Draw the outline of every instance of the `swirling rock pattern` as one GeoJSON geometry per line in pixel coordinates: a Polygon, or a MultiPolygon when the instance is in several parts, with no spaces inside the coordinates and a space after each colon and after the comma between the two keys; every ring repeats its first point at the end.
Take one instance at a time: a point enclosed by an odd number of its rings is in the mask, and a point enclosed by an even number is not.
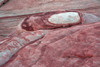
{"type": "Polygon", "coordinates": [[[100,41],[100,22],[94,22],[91,21],[91,18],[97,21],[99,21],[97,17],[93,15],[85,13],[80,13],[76,11],[72,11],[72,15],[65,13],[70,13],[71,11],[54,11],[52,12],[45,12],[33,14],[32,16],[28,17],[21,22],[16,28],[16,32],[13,33],[6,38],[0,41],[0,66],[3,67],[43,67],[87,67],[85,66],[91,67],[96,66],[94,67],[99,67],[100,57],[99,51],[100,51],[99,47],[100,41]],[[49,21],[49,17],[50,19],[52,16],[56,16],[54,17],[53,17],[53,21],[49,21]],[[76,21],[70,20],[69,22],[69,19],[73,19],[76,21]],[[66,14],[64,15],[58,15],[60,14],[66,14]],[[78,13],[74,15],[73,13],[78,13]],[[61,17],[63,19],[60,19],[61,17]],[[25,27],[25,28],[23,27],[24,25],[25,27]],[[60,20],[58,21],[59,18],[60,20]],[[66,20],[65,18],[66,16],[66,20]],[[77,19],[78,17],[78,21],[77,19]],[[31,30],[30,28],[31,26],[31,30]],[[89,22],[90,21],[92,22],[89,22]],[[63,23],[60,23],[61,22],[63,23]]]}
{"type": "Polygon", "coordinates": [[[1,7],[0,8],[0,67],[100,67],[100,41],[100,1],[98,0],[50,0],[24,0],[9,0],[7,3],[6,2],[6,0],[1,0],[0,3],[1,7]],[[4,4],[2,3],[6,3],[7,4],[4,4]]]}

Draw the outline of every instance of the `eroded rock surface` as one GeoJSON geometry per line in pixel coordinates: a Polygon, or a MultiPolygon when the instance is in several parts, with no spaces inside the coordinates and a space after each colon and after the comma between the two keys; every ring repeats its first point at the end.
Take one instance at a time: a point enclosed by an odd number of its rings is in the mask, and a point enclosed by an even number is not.
{"type": "MultiPolygon", "coordinates": [[[[40,0],[42,1],[36,0],[29,0],[31,1],[27,0],[9,0],[6,4],[1,7],[0,8],[0,37],[3,38],[7,36],[13,31],[14,31],[17,25],[21,22],[22,22],[22,20],[26,17],[30,15],[33,15],[35,13],[55,11],[66,10],[77,10],[75,11],[90,13],[96,15],[98,17],[100,17],[100,12],[99,14],[100,10],[100,1],[98,0],[81,0],[83,1],[77,0],[61,0],[63,1],[59,0],[40,0]]],[[[94,19],[95,18],[90,17],[92,18],[91,21],[94,22],[94,19]]],[[[95,21],[98,22],[96,19],[95,21]]]]}
{"type": "MultiPolygon", "coordinates": [[[[99,56],[100,33],[100,29],[99,31],[100,26],[100,22],[94,22],[94,21],[90,23],[87,22],[91,21],[91,16],[89,16],[87,16],[92,14],[90,14],[74,12],[78,14],[74,18],[72,13],[72,15],[69,15],[72,12],[62,11],[53,11],[55,12],[50,12],[38,13],[25,19],[16,27],[15,32],[14,32],[6,38],[0,41],[0,66],[5,67],[44,67],[76,67],[95,66],[99,66],[99,63],[96,62],[100,62],[99,59],[97,60],[93,60],[96,58],[99,58],[100,54],[99,56]],[[52,21],[49,21],[49,17],[50,18],[55,15],[57,15],[56,17],[52,17],[56,20],[52,21]],[[57,17],[62,17],[61,21],[57,21],[57,22],[52,24],[52,22],[55,22],[60,18],[57,17]],[[71,20],[69,21],[69,19],[75,19],[76,20],[72,23],[73,20],[71,20]],[[76,21],[79,16],[78,22],[76,22],[76,21]],[[64,15],[58,15],[64,13],[62,14],[66,14],[64,15]],[[64,21],[62,20],[68,20],[68,21],[64,21]],[[69,26],[69,22],[70,23],[71,26],[69,26]],[[21,26],[25,26],[25,28],[24,28],[21,26]],[[30,31],[30,27],[32,28],[30,31]],[[59,22],[61,22],[63,23],[59,23],[59,22]],[[68,14],[66,15],[67,12],[68,14]],[[77,24],[74,23],[79,23],[77,24]],[[71,17],[68,17],[69,16],[71,17]],[[66,19],[65,18],[66,16],[66,19]],[[86,19],[87,18],[89,19],[86,19]]],[[[99,21],[97,16],[92,16],[94,19],[94,20],[99,21]]]]}
{"type": "MultiPolygon", "coordinates": [[[[100,13],[99,15],[100,9],[100,1],[98,0],[61,0],[40,0],[42,1],[34,0],[9,0],[9,2],[8,2],[0,8],[0,67],[100,67],[100,41],[100,13]]],[[[6,0],[0,0],[0,5],[6,2],[6,0]]]]}
{"type": "Polygon", "coordinates": [[[72,27],[68,28],[64,28],[51,30],[41,39],[33,43],[29,44],[25,47],[22,49],[9,60],[10,61],[3,66],[6,67],[31,67],[29,66],[34,67],[86,67],[86,66],[90,67],[94,66],[92,67],[99,67],[100,65],[99,66],[100,60],[100,52],[99,54],[100,48],[99,50],[100,46],[99,47],[100,43],[100,22],[97,22],[97,23],[82,25],[72,27]]]}

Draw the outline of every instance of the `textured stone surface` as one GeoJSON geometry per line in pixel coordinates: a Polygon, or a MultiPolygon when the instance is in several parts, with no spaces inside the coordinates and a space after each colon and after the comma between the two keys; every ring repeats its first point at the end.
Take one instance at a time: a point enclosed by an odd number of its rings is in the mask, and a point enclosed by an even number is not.
{"type": "MultiPolygon", "coordinates": [[[[25,17],[14,17],[12,18],[0,19],[0,39],[5,37],[11,34],[13,34],[14,31],[15,33],[17,28],[18,30],[18,27],[16,27],[20,24],[19,23],[23,22],[23,21],[25,17]],[[11,33],[11,32],[12,32],[13,33],[11,33]]],[[[83,14],[82,19],[83,17],[83,23],[86,23],[84,24],[89,23],[99,22],[100,20],[100,18],[92,14],[86,13],[81,13],[83,14]]],[[[29,20],[34,20],[30,18],[29,20]]]]}
{"type": "MultiPolygon", "coordinates": [[[[9,0],[8,2],[0,7],[0,64],[1,66],[0,67],[100,67],[100,23],[100,1],[98,0],[9,0]],[[59,11],[62,10],[74,10],[78,11],[82,13],[82,17],[83,19],[82,24],[70,27],[64,28],[57,28],[49,30],[39,30],[30,32],[28,31],[19,32],[18,24],[19,24],[27,17],[36,13],[52,11],[59,11]]],[[[31,19],[32,21],[34,20],[32,19],[31,19]]],[[[1,6],[1,1],[0,4],[1,6]]]]}
{"type": "Polygon", "coordinates": [[[17,52],[22,48],[26,46],[28,44],[32,42],[34,42],[40,39],[44,36],[46,32],[42,31],[35,31],[37,32],[33,31],[35,32],[26,32],[19,34],[21,35],[11,36],[10,37],[3,39],[5,40],[0,41],[0,66],[1,66],[11,59],[11,58],[15,53],[16,55],[16,51],[17,52]]]}
{"type": "MultiPolygon", "coordinates": [[[[30,25],[34,28],[33,26],[36,26],[37,28],[38,29],[29,31],[31,30],[22,31],[24,30],[18,27],[21,27],[20,23],[19,26],[14,29],[16,30],[12,33],[6,38],[0,41],[0,66],[5,67],[25,67],[31,67],[29,66],[36,67],[62,67],[60,66],[70,67],[74,66],[75,67],[79,67],[83,65],[84,64],[84,66],[88,64],[89,63],[84,63],[87,62],[88,61],[84,59],[88,59],[90,60],[92,58],[99,57],[99,49],[100,48],[95,48],[95,45],[97,45],[97,47],[99,47],[98,44],[100,43],[99,38],[100,38],[99,35],[100,31],[99,30],[100,26],[100,22],[94,22],[95,20],[98,21],[98,17],[95,16],[90,14],[84,13],[82,13],[82,16],[79,16],[83,19],[79,21],[82,23],[80,24],[71,26],[63,27],[56,27],[56,25],[52,26],[55,28],[50,28],[49,25],[50,25],[49,22],[46,22],[46,19],[43,19],[44,18],[49,18],[48,16],[51,14],[53,14],[53,12],[46,12],[48,13],[43,12],[45,13],[34,14],[34,15],[29,17],[25,19],[24,22],[28,22],[29,24],[27,25],[31,26],[30,25]],[[91,21],[91,17],[94,18],[94,21],[90,23],[87,22],[91,21]],[[44,26],[42,31],[41,29],[42,25],[43,27],[44,26]],[[23,56],[23,50],[25,54],[23,56]],[[81,65],[79,62],[77,61],[81,61],[81,65]],[[58,65],[54,63],[59,63],[59,65],[58,65]],[[29,54],[26,53],[29,52],[31,53],[29,54]],[[67,62],[70,64],[65,64],[67,62]],[[37,26],[36,23],[39,23],[37,26]],[[75,60],[75,63],[72,62],[75,60]],[[29,55],[31,54],[32,52],[32,55],[29,55]],[[84,62],[82,61],[83,59],[84,61],[84,62]],[[47,29],[48,27],[48,31],[47,29]],[[95,51],[95,55],[94,53],[95,51]],[[41,19],[42,17],[42,20],[41,19]],[[87,18],[89,19],[86,19],[87,18]],[[47,24],[47,27],[46,25],[47,24]],[[33,51],[30,51],[31,50],[33,51]]],[[[91,65],[87,65],[90,66],[99,66],[99,64],[98,63],[94,63],[91,65]]],[[[94,60],[92,59],[92,61],[96,61],[94,60]]],[[[23,22],[23,21],[21,22],[22,24],[23,22]]],[[[55,13],[58,11],[54,12],[55,13]]],[[[59,10],[58,13],[59,15],[59,10]]],[[[62,19],[64,19],[63,17],[62,19]]]]}
{"type": "Polygon", "coordinates": [[[100,22],[96,23],[84,25],[81,25],[68,28],[55,29],[50,31],[41,39],[35,42],[30,44],[22,49],[10,59],[8,63],[7,63],[2,67],[31,67],[29,66],[36,67],[86,67],[86,66],[90,67],[94,66],[92,67],[99,67],[100,65],[99,66],[100,60],[100,51],[99,47],[100,49],[99,43],[100,45],[100,22]]]}
{"type": "MultiPolygon", "coordinates": [[[[79,1],[81,0],[74,0],[76,1],[72,0],[61,0],[63,1],[59,0],[40,0],[42,1],[34,0],[29,0],[31,1],[27,0],[16,0],[18,1],[14,0],[9,0],[6,4],[1,7],[0,8],[0,19],[1,17],[0,22],[0,38],[2,38],[8,35],[13,30],[15,30],[15,28],[26,16],[31,15],[35,13],[46,12],[56,10],[56,11],[63,10],[72,10],[74,9],[79,11],[82,12],[90,13],[100,17],[100,12],[99,14],[100,10],[100,1],[98,0],[85,0],[79,1]],[[19,17],[16,17],[17,16],[19,17]]],[[[91,18],[92,23],[94,21],[98,22],[96,19],[95,21],[93,17],[93,21],[91,18]]]]}
{"type": "Polygon", "coordinates": [[[82,13],[78,12],[74,11],[76,12],[73,11],[74,12],[69,11],[65,11],[67,10],[63,11],[59,11],[47,12],[37,13],[25,19],[22,23],[18,25],[20,29],[28,31],[33,31],[43,29],[41,30],[46,29],[51,29],[56,28],[67,27],[79,24],[83,23],[82,22],[83,17],[82,19],[82,13]],[[72,16],[73,14],[67,16],[67,17],[65,16],[61,17],[63,16],[58,14],[64,14],[66,15],[66,13],[70,14],[68,13],[73,13],[73,12],[77,15],[76,16],[72,16]],[[55,15],[59,15],[59,17],[53,17],[53,19],[50,18],[55,15]]]}
{"type": "Polygon", "coordinates": [[[81,0],[74,0],[76,1],[72,0],[40,0],[42,1],[36,0],[29,0],[31,1],[27,0],[16,0],[18,1],[14,0],[10,0],[10,1],[0,8],[0,15],[1,13],[0,18],[3,17],[14,16],[27,15],[31,15],[29,14],[44,12],[51,11],[56,10],[54,11],[61,10],[70,10],[75,9],[79,10],[83,12],[83,11],[86,12],[90,12],[98,16],[100,16],[99,11],[100,13],[100,1],[98,0],[85,0],[79,1],[81,0]]]}

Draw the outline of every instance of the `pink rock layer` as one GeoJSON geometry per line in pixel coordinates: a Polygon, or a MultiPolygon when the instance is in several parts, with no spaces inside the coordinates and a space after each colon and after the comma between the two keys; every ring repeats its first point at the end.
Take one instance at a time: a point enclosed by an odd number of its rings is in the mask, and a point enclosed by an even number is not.
{"type": "MultiPolygon", "coordinates": [[[[20,28],[18,28],[20,31],[22,29],[27,31],[22,32],[20,34],[16,34],[16,33],[18,33],[19,31],[17,31],[15,33],[13,33],[12,35],[14,36],[10,36],[6,38],[5,39],[0,41],[0,67],[99,67],[99,63],[100,63],[100,54],[99,54],[99,51],[100,51],[99,47],[100,48],[99,44],[100,44],[100,31],[99,30],[100,29],[100,22],[96,22],[94,23],[94,21],[93,22],[88,23],[89,21],[93,21],[89,19],[89,18],[92,18],[90,16],[87,16],[87,14],[81,14],[81,13],[77,12],[79,15],[80,16],[80,19],[79,22],[76,22],[76,23],[68,23],[68,24],[52,24],[52,22],[50,22],[48,20],[49,17],[51,17],[52,15],[54,15],[54,14],[59,14],[59,13],[70,12],[70,11],[54,11],[54,12],[38,13],[38,14],[34,14],[33,16],[26,18],[23,22],[19,24],[19,26],[18,27],[20,27],[20,28]],[[46,29],[49,29],[49,30],[46,30],[46,29]],[[16,34],[16,35],[13,35],[13,34],[16,34]],[[88,19],[86,19],[88,17],[88,19]],[[88,22],[87,20],[89,20],[88,22]],[[88,24],[86,24],[87,22],[88,24]]],[[[73,11],[73,12],[76,12],[76,11],[73,11]]],[[[95,18],[97,18],[97,17],[94,18],[96,20],[95,18]]]]}
{"type": "Polygon", "coordinates": [[[15,52],[17,52],[22,48],[26,46],[28,44],[32,42],[36,42],[35,41],[42,38],[45,34],[45,32],[43,31],[37,31],[35,32],[24,32],[19,35],[8,37],[0,41],[0,67],[8,61],[9,61],[11,57],[15,54],[17,53],[15,52]]]}
{"type": "MultiPolygon", "coordinates": [[[[100,67],[100,22],[96,22],[96,23],[81,25],[79,25],[68,28],[53,29],[48,32],[42,39],[38,40],[33,43],[29,44],[22,49],[13,56],[3,67],[100,67]]],[[[23,36],[25,36],[24,34],[23,36]]]]}

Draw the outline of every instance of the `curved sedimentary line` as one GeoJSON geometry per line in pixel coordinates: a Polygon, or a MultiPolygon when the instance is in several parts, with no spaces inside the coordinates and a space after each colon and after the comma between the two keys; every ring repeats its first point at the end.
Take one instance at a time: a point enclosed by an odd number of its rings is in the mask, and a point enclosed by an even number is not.
{"type": "MultiPolygon", "coordinates": [[[[31,9],[33,8],[30,9],[26,10],[28,9],[24,10],[20,10],[6,11],[0,11],[0,19],[10,18],[15,17],[28,16],[32,15],[36,13],[46,12],[57,11],[55,10],[48,10],[44,11],[46,10],[40,11],[36,9],[31,9]],[[24,13],[23,14],[23,12],[24,12],[24,13]]],[[[74,10],[83,11],[89,10],[93,9],[91,10],[96,9],[100,9],[100,6],[94,6],[96,7],[92,7],[81,9],[69,9],[71,10],[76,11],[74,10]]],[[[62,9],[62,11],[65,10],[66,10],[66,9],[62,9]]],[[[68,10],[68,9],[67,9],[67,10],[68,10]]]]}
{"type": "Polygon", "coordinates": [[[0,7],[1,7],[6,4],[9,0],[0,0],[0,7]]]}
{"type": "MultiPolygon", "coordinates": [[[[40,32],[36,33],[37,32],[24,33],[20,35],[22,36],[15,36],[10,39],[11,40],[7,42],[5,47],[3,48],[2,49],[0,53],[0,66],[1,66],[10,60],[11,57],[22,48],[26,45],[30,43],[30,42],[34,42],[39,39],[43,37],[45,34],[43,31],[40,31],[41,34],[37,34],[40,32]],[[30,39],[30,37],[31,37],[31,38],[30,39]]],[[[0,45],[4,45],[5,42],[4,42],[0,45]]],[[[6,39],[5,38],[5,40],[6,40],[6,39]]]]}

